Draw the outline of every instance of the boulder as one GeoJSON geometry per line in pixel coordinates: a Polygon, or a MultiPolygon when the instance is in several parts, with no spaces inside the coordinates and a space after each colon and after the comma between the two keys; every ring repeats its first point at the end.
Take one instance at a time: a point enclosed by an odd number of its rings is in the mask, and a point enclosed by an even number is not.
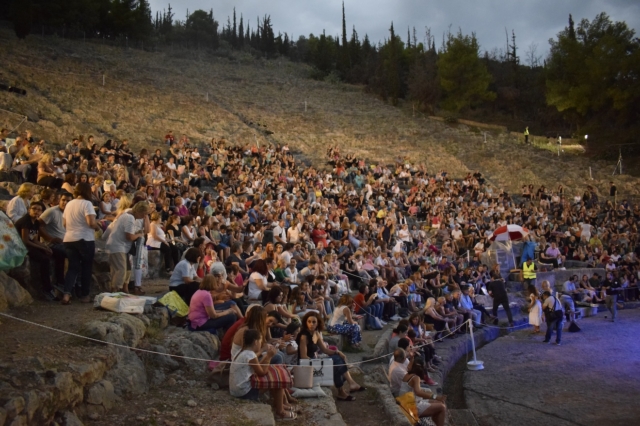
{"type": "Polygon", "coordinates": [[[121,325],[114,323],[95,320],[87,323],[81,331],[81,334],[87,337],[111,343],[120,344],[125,344],[124,335],[124,331],[121,325]]]}
{"type": "Polygon", "coordinates": [[[107,413],[103,406],[99,405],[95,405],[84,403],[75,407],[75,411],[76,415],[80,418],[87,418],[91,420],[97,420],[101,418],[101,417],[107,413]]]}
{"type": "Polygon", "coordinates": [[[123,331],[123,337],[125,344],[131,347],[137,347],[145,334],[146,328],[145,323],[140,319],[132,315],[126,314],[119,314],[119,315],[109,318],[109,322],[120,326],[123,331]]]}
{"type": "Polygon", "coordinates": [[[0,407],[0,424],[4,425],[7,417],[7,414],[6,409],[5,409],[2,407],[0,407]]]}
{"type": "MultiPolygon", "coordinates": [[[[167,355],[160,355],[147,353],[143,353],[143,359],[147,365],[151,366],[150,370],[154,371],[161,370],[173,371],[179,368],[180,364],[173,358],[167,355]]],[[[169,354],[169,352],[165,346],[150,344],[147,349],[151,351],[158,352],[164,354],[169,354]]]]}
{"type": "Polygon", "coordinates": [[[148,380],[152,387],[153,386],[158,386],[164,382],[166,378],[166,377],[165,373],[161,370],[153,369],[148,369],[148,380]]]}
{"type": "Polygon", "coordinates": [[[149,388],[146,373],[143,362],[140,359],[134,352],[128,349],[116,349],[117,364],[105,375],[105,379],[110,381],[113,385],[115,394],[119,396],[123,396],[127,394],[137,395],[146,393],[149,388]]]}
{"type": "MultiPolygon", "coordinates": [[[[37,391],[37,399],[33,401],[37,406],[35,411],[31,420],[32,424],[49,424],[55,415],[57,408],[54,398],[53,392],[49,390],[45,391],[37,391]]],[[[27,416],[29,416],[30,401],[28,399],[26,410],[27,416]]]]}
{"type": "Polygon", "coordinates": [[[166,307],[162,306],[163,307],[152,307],[151,312],[147,315],[151,322],[151,324],[162,330],[168,327],[169,323],[169,313],[166,307]]]}
{"type": "Polygon", "coordinates": [[[70,411],[66,411],[60,414],[59,423],[62,426],[84,426],[84,425],[74,413],[70,411]]]}
{"type": "Polygon", "coordinates": [[[13,418],[21,414],[25,407],[25,399],[19,395],[18,397],[14,397],[10,399],[5,403],[4,408],[9,419],[13,418]]]}
{"type": "Polygon", "coordinates": [[[207,363],[199,360],[212,360],[218,357],[220,343],[218,337],[206,332],[192,332],[182,329],[171,329],[165,340],[165,346],[171,354],[183,356],[196,359],[178,359],[177,361],[184,364],[191,370],[196,373],[203,373],[207,367],[207,363]]]}
{"type": "Polygon", "coordinates": [[[12,422],[7,425],[9,426],[28,426],[27,416],[25,415],[22,415],[15,417],[12,422]]]}
{"type": "Polygon", "coordinates": [[[38,288],[32,284],[31,263],[28,256],[26,256],[23,264],[8,271],[7,274],[10,277],[14,279],[25,289],[33,296],[37,297],[40,292],[40,288],[38,288]]]}
{"type": "Polygon", "coordinates": [[[25,403],[25,407],[23,412],[27,417],[27,421],[32,421],[36,412],[42,403],[39,393],[34,390],[32,390],[24,394],[25,403]]]}
{"type": "Polygon", "coordinates": [[[103,361],[99,360],[84,364],[69,364],[70,368],[75,380],[84,386],[95,382],[101,379],[108,367],[103,361]]]}
{"type": "Polygon", "coordinates": [[[58,395],[57,399],[62,406],[73,406],[82,401],[83,399],[83,389],[81,385],[73,380],[73,375],[69,372],[61,372],[56,374],[53,380],[53,385],[58,395]]]}
{"type": "Polygon", "coordinates": [[[219,356],[220,342],[217,336],[207,332],[190,332],[186,331],[186,337],[197,346],[203,349],[211,359],[215,359],[219,356]]]}
{"type": "MultiPolygon", "coordinates": [[[[0,293],[4,293],[4,298],[9,307],[17,307],[29,305],[33,302],[33,299],[29,293],[14,279],[10,277],[4,272],[0,272],[0,293]]],[[[0,306],[3,304],[0,301],[0,306]]]]}
{"type": "Polygon", "coordinates": [[[101,380],[95,383],[87,390],[85,401],[88,404],[103,406],[105,410],[110,410],[119,400],[115,393],[113,384],[107,380],[101,380]]]}

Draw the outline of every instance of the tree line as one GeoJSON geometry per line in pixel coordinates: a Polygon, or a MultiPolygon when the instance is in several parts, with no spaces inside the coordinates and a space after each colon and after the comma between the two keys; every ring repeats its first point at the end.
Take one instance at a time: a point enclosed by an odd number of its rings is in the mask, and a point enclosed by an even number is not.
{"type": "Polygon", "coordinates": [[[455,119],[458,115],[505,124],[514,131],[528,126],[536,134],[582,137],[589,133],[589,148],[600,149],[614,144],[633,143],[640,127],[640,42],[625,22],[612,22],[605,12],[597,15],[593,21],[583,19],[576,25],[570,15],[566,27],[550,42],[550,54],[543,60],[537,53],[537,44],[529,45],[522,62],[515,31],[505,32],[505,48],[482,52],[475,34],[465,34],[461,31],[444,33],[439,47],[428,26],[419,35],[415,28],[407,28],[406,36],[401,36],[391,22],[388,35],[383,41],[374,44],[366,34],[361,38],[354,25],[348,33],[344,4],[342,10],[342,33],[334,36],[324,32],[294,39],[286,33],[275,33],[269,14],[251,21],[235,11],[223,21],[218,21],[211,10],[195,10],[178,19],[170,5],[161,11],[153,12],[147,0],[14,0],[7,6],[6,2],[0,4],[0,15],[10,16],[17,35],[22,38],[43,26],[79,31],[87,38],[126,39],[157,43],[176,43],[182,46],[211,50],[244,51],[266,58],[285,57],[312,65],[312,78],[362,85],[369,91],[394,105],[410,105],[425,114],[442,113],[455,119]]]}

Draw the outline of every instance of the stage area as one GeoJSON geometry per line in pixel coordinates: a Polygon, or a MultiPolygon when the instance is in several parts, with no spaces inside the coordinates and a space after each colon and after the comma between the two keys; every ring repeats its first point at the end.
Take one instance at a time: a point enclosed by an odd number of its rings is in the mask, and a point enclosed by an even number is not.
{"type": "Polygon", "coordinates": [[[536,426],[601,425],[640,425],[640,376],[640,309],[619,311],[617,321],[613,323],[600,312],[597,317],[588,318],[578,321],[583,331],[578,333],[563,333],[561,346],[542,343],[544,334],[532,335],[530,330],[522,331],[500,338],[478,351],[478,359],[485,361],[485,370],[477,372],[464,372],[464,393],[467,406],[473,413],[481,426],[518,425],[536,426]]]}

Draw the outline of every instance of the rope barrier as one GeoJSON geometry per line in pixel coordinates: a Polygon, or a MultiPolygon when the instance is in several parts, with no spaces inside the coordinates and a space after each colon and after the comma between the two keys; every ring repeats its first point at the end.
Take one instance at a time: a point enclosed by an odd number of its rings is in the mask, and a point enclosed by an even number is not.
{"type": "MultiPolygon", "coordinates": [[[[40,324],[3,313],[0,313],[1,316],[31,325],[77,338],[120,348],[127,349],[139,352],[188,360],[192,360],[206,362],[214,362],[218,364],[224,364],[249,365],[249,363],[242,363],[231,361],[224,361],[208,359],[163,353],[140,348],[136,348],[125,345],[104,341],[48,326],[40,324]]],[[[389,353],[384,355],[362,361],[344,364],[349,367],[357,366],[377,360],[389,357],[393,355],[393,353],[389,353]]],[[[414,348],[420,348],[445,339],[449,337],[447,336],[437,339],[432,341],[432,342],[416,346],[414,348]]],[[[469,321],[466,321],[458,327],[454,328],[449,332],[454,333],[467,323],[469,321]]]]}
{"type": "Polygon", "coordinates": [[[13,132],[18,129],[18,126],[19,128],[21,124],[25,122],[28,118],[29,117],[25,116],[24,117],[19,124],[12,129],[11,132],[13,132]]]}
{"type": "Polygon", "coordinates": [[[20,114],[15,112],[0,108],[0,111],[2,111],[12,114],[17,115],[21,117],[26,117],[22,114],[20,114]]]}

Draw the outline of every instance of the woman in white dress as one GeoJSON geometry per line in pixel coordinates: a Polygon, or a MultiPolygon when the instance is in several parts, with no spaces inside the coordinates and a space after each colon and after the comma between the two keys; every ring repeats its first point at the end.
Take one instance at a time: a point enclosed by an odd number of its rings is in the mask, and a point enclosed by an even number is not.
{"type": "Polygon", "coordinates": [[[540,331],[540,327],[542,320],[542,308],[541,303],[538,296],[538,291],[535,286],[531,286],[530,289],[529,300],[530,298],[529,313],[529,324],[534,326],[534,330],[533,334],[538,334],[540,331]]]}

